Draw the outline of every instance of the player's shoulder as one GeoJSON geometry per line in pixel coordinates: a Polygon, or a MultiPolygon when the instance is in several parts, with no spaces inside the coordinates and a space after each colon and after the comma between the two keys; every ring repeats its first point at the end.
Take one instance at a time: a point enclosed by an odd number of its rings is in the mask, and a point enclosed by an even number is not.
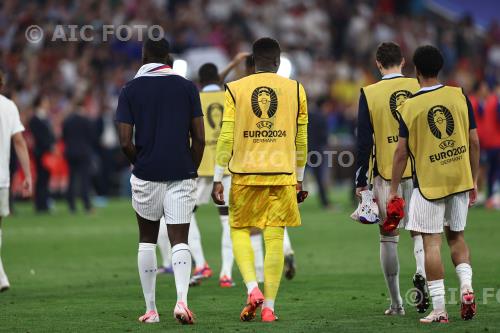
{"type": "Polygon", "coordinates": [[[361,88],[361,89],[365,91],[368,90],[375,90],[390,84],[397,84],[398,88],[400,86],[405,88],[409,87],[413,90],[418,90],[419,86],[418,81],[417,79],[403,76],[397,76],[395,77],[386,79],[382,79],[378,81],[365,86],[361,88]]]}
{"type": "Polygon", "coordinates": [[[294,85],[298,85],[302,86],[299,82],[293,79],[287,78],[280,75],[276,73],[268,72],[258,72],[260,73],[255,73],[227,83],[225,85],[228,87],[233,87],[245,85],[250,84],[258,80],[267,81],[276,80],[282,83],[293,83],[294,85]]]}
{"type": "Polygon", "coordinates": [[[144,89],[145,86],[150,86],[147,84],[145,85],[146,82],[152,79],[154,81],[154,85],[160,89],[171,86],[187,88],[189,90],[193,90],[197,92],[198,88],[194,82],[180,75],[174,74],[176,75],[152,76],[148,76],[138,77],[131,80],[126,83],[123,88],[125,91],[138,90],[144,89]]]}
{"type": "Polygon", "coordinates": [[[2,109],[11,111],[17,112],[17,108],[16,104],[12,100],[5,96],[1,94],[0,95],[0,105],[2,109]]]}
{"type": "Polygon", "coordinates": [[[225,86],[226,89],[229,88],[247,84],[251,82],[253,78],[251,77],[256,74],[250,74],[252,75],[245,76],[239,79],[228,82],[226,82],[224,86],[225,86]]]}

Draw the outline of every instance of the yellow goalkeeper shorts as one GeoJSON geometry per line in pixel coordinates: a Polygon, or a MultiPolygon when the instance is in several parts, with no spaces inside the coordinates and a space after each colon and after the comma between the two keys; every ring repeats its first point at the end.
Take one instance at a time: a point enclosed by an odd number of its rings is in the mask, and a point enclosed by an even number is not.
{"type": "Polygon", "coordinates": [[[285,226],[290,227],[299,226],[301,223],[296,194],[296,189],[295,185],[239,185],[233,183],[230,190],[229,207],[229,218],[231,227],[237,228],[252,227],[263,229],[267,226],[285,226]]]}

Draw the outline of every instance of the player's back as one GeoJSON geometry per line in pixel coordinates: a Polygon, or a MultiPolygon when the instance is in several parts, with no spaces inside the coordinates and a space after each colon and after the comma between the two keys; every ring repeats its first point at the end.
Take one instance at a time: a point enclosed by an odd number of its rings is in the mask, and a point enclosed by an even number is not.
{"type": "Polygon", "coordinates": [[[156,181],[162,181],[192,178],[196,177],[196,169],[190,153],[190,139],[189,134],[192,118],[202,115],[197,87],[192,82],[177,75],[166,75],[168,76],[139,77],[134,79],[126,84],[121,93],[116,120],[133,124],[135,128],[135,144],[137,151],[137,161],[134,166],[134,175],[143,180],[156,181]]]}
{"type": "MultiPolygon", "coordinates": [[[[383,79],[362,89],[362,91],[365,96],[370,116],[370,120],[373,128],[375,145],[375,156],[378,172],[385,180],[391,180],[392,164],[392,160],[398,141],[398,131],[399,127],[397,109],[401,105],[410,97],[420,89],[417,79],[407,78],[403,76],[396,76],[387,79],[383,79]]],[[[405,177],[409,177],[412,173],[408,165],[405,173],[405,177]]]]}
{"type": "Polygon", "coordinates": [[[25,130],[19,119],[19,112],[14,102],[8,98],[0,94],[0,187],[9,187],[9,166],[11,146],[11,138],[13,134],[25,130]]]}
{"type": "Polygon", "coordinates": [[[232,173],[243,174],[292,174],[295,169],[295,139],[301,95],[305,99],[305,93],[301,85],[296,81],[282,77],[274,73],[260,72],[227,84],[226,88],[230,93],[235,106],[234,119],[234,148],[229,167],[232,173]]]}
{"type": "Polygon", "coordinates": [[[459,193],[469,190],[473,187],[469,153],[469,129],[475,127],[473,112],[468,105],[466,97],[461,88],[442,86],[434,89],[422,91],[407,100],[401,108],[401,114],[404,125],[403,131],[407,132],[408,144],[412,157],[418,183],[422,195],[429,200],[439,199],[455,193],[459,193]]]}
{"type": "Polygon", "coordinates": [[[222,90],[212,90],[210,91],[201,91],[200,96],[201,106],[204,113],[205,141],[205,148],[203,157],[198,170],[198,175],[201,177],[213,177],[215,161],[215,154],[218,138],[220,134],[224,110],[225,96],[225,92],[222,90]]]}

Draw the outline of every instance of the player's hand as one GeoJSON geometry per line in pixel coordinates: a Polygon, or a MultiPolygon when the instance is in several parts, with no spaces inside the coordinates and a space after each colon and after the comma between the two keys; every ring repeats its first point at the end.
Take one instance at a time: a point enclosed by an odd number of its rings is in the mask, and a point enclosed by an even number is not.
{"type": "Polygon", "coordinates": [[[365,187],[357,187],[356,190],[356,195],[357,197],[361,197],[361,192],[367,190],[368,190],[368,186],[363,186],[365,187]]]}
{"type": "Polygon", "coordinates": [[[298,181],[296,187],[296,191],[298,192],[303,190],[303,183],[302,181],[298,181]]]}
{"type": "Polygon", "coordinates": [[[477,184],[474,184],[474,188],[469,192],[469,207],[473,206],[477,201],[478,194],[477,189],[477,184]]]}
{"type": "Polygon", "coordinates": [[[22,184],[22,196],[26,198],[29,197],[31,197],[32,193],[32,181],[31,177],[25,177],[25,178],[22,184]]]}
{"type": "Polygon", "coordinates": [[[214,182],[213,185],[212,194],[212,198],[214,202],[218,205],[225,205],[224,196],[224,187],[222,183],[220,182],[214,182]]]}
{"type": "Polygon", "coordinates": [[[386,202],[390,203],[393,200],[399,197],[399,196],[397,192],[392,192],[389,194],[388,201],[386,202]]]}

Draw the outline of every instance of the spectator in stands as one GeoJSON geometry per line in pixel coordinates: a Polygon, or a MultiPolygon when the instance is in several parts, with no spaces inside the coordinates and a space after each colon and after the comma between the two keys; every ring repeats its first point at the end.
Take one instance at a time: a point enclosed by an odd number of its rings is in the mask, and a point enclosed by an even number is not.
{"type": "Polygon", "coordinates": [[[315,107],[310,110],[309,114],[308,133],[308,147],[310,154],[308,169],[312,172],[318,188],[320,203],[323,209],[330,208],[330,201],[328,197],[328,191],[326,188],[327,171],[328,162],[326,159],[330,156],[324,153],[327,148],[328,142],[328,134],[327,119],[322,113],[322,106],[326,99],[320,99],[315,107]]]}
{"type": "Polygon", "coordinates": [[[490,94],[485,103],[484,110],[484,118],[483,127],[485,134],[485,139],[483,147],[485,149],[488,167],[487,176],[487,198],[486,206],[490,208],[500,208],[500,203],[498,199],[494,197],[494,191],[495,185],[500,179],[500,84],[498,84],[494,93],[490,94]]]}
{"type": "Polygon", "coordinates": [[[93,127],[91,122],[84,114],[83,104],[78,103],[68,117],[64,120],[62,134],[65,145],[65,154],[69,167],[69,183],[67,193],[67,199],[70,211],[76,213],[76,206],[75,202],[77,187],[79,184],[79,194],[83,202],[85,211],[90,214],[92,208],[90,198],[91,176],[91,168],[92,148],[95,140],[93,127]]]}
{"type": "Polygon", "coordinates": [[[49,183],[50,175],[49,171],[44,164],[44,157],[52,150],[55,140],[51,124],[48,118],[48,111],[50,108],[50,100],[46,97],[38,96],[33,103],[34,113],[29,122],[29,128],[34,140],[34,145],[33,152],[36,169],[36,177],[34,198],[35,200],[35,209],[37,213],[49,212],[49,200],[50,196],[49,183]]]}

